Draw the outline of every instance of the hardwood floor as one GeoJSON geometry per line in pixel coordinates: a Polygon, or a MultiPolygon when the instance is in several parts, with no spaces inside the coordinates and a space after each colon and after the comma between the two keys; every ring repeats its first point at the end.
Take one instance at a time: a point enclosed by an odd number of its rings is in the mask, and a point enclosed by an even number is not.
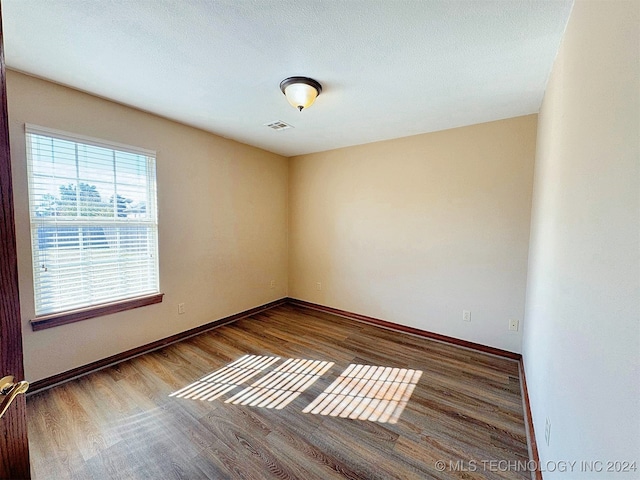
{"type": "Polygon", "coordinates": [[[525,467],[528,457],[517,362],[417,337],[394,332],[293,305],[285,304],[29,397],[27,403],[33,476],[37,479],[163,479],[167,478],[204,479],[374,479],[477,478],[516,479],[531,478],[525,467]],[[260,374],[211,402],[170,395],[247,354],[336,362],[331,368],[281,410],[224,403],[243,388],[262,378],[260,374]],[[304,413],[303,409],[331,385],[351,363],[420,370],[422,375],[396,424],[304,413]]]}

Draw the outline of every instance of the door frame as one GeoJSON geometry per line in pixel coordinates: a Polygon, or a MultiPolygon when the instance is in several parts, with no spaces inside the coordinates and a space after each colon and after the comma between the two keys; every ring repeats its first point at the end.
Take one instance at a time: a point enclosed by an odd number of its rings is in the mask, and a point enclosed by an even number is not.
{"type": "MultiPolygon", "coordinates": [[[[0,6],[0,376],[13,375],[15,383],[24,379],[22,340],[14,214],[8,115],[6,89],[6,78],[1,8],[0,6]]],[[[26,409],[26,397],[19,394],[0,421],[0,478],[9,478],[30,479],[29,450],[27,432],[26,409]]]]}

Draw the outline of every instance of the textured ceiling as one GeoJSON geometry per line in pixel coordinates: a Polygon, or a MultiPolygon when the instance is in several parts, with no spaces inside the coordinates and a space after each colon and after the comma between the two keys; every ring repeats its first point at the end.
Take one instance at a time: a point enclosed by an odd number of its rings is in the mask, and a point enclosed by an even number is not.
{"type": "Polygon", "coordinates": [[[428,132],[537,112],[571,8],[572,0],[323,0],[2,0],[6,66],[148,111],[248,144],[288,156],[428,132]],[[311,108],[300,113],[288,104],[278,87],[285,76],[310,76],[323,84],[323,92],[311,108]],[[294,128],[277,132],[263,125],[280,119],[294,128]]]}

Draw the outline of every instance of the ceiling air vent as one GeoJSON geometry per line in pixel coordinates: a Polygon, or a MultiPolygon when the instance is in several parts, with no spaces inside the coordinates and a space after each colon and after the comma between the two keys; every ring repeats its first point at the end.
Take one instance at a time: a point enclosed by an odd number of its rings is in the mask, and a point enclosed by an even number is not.
{"type": "Polygon", "coordinates": [[[274,130],[279,131],[285,130],[287,129],[294,128],[293,126],[281,121],[275,121],[264,125],[274,130]]]}

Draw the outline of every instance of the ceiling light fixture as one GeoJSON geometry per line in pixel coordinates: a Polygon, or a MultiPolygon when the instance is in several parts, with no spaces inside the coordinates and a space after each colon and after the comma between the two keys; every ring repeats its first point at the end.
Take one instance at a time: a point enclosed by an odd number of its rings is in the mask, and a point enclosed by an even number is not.
{"type": "Polygon", "coordinates": [[[320,83],[310,78],[304,77],[290,77],[283,80],[280,84],[280,89],[286,97],[290,104],[301,111],[305,108],[311,106],[322,91],[322,87],[320,83]]]}

